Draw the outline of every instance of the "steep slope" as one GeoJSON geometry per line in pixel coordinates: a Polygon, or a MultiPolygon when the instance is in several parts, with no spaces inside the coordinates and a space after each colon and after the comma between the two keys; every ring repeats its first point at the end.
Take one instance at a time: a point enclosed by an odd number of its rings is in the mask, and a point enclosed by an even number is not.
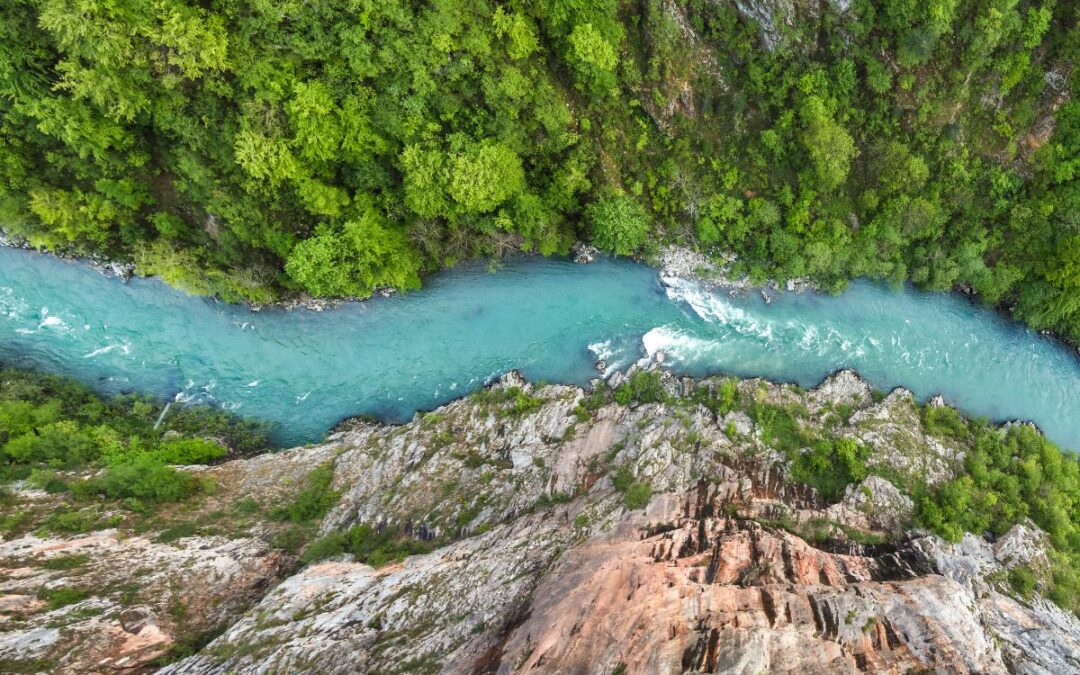
{"type": "MultiPolygon", "coordinates": [[[[901,390],[881,397],[851,372],[840,372],[810,392],[757,380],[692,380],[645,374],[663,388],[663,403],[615,402],[570,386],[533,386],[510,374],[491,388],[397,427],[354,420],[320,446],[232,462],[206,470],[220,479],[219,499],[248,495],[258,501],[287,502],[305,471],[332,461],[339,501],[321,523],[324,542],[366,526],[394,534],[395,541],[422,543],[435,550],[374,567],[342,552],[305,566],[257,599],[243,575],[219,584],[197,564],[173,582],[196,589],[203,602],[188,604],[189,615],[226,607],[236,619],[219,637],[162,673],[317,672],[321,673],[704,672],[1080,672],[1080,620],[1036,595],[1016,598],[1004,578],[1014,565],[1038,566],[1048,550],[1036,527],[1019,525],[995,541],[968,535],[955,545],[910,527],[914,503],[895,486],[950,479],[965,451],[962,442],[929,434],[911,395],[901,390]],[[870,445],[871,475],[838,491],[834,504],[793,477],[794,465],[775,427],[747,413],[747,402],[787,412],[803,432],[870,445]]],[[[108,672],[117,666],[89,652],[62,649],[77,634],[89,645],[125,623],[112,607],[93,619],[73,619],[83,603],[72,605],[53,645],[32,645],[32,637],[63,615],[29,617],[0,640],[0,658],[49,663],[49,672],[108,672]]],[[[141,539],[114,537],[108,567],[121,576],[149,554],[141,539]]],[[[28,552],[49,557],[43,544],[30,535],[0,547],[0,565],[11,569],[28,552]]],[[[176,550],[165,564],[184,569],[184,551],[218,552],[214,539],[190,537],[154,547],[176,550]]],[[[5,593],[29,594],[32,575],[6,570],[5,593]]],[[[640,375],[624,378],[637,397],[652,398],[640,375]]],[[[150,607],[170,641],[168,611],[150,607]]],[[[267,569],[263,558],[262,584],[272,585],[282,569],[267,569]]],[[[344,547],[365,558],[380,563],[370,549],[344,547]]],[[[50,545],[76,548],[70,539],[50,545]]]]}

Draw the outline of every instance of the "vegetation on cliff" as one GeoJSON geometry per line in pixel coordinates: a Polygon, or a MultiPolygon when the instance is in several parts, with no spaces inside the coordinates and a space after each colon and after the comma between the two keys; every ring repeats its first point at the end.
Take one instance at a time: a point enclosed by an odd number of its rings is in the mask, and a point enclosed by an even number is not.
{"type": "Polygon", "coordinates": [[[258,452],[268,448],[263,426],[255,422],[238,419],[210,406],[176,406],[163,416],[163,405],[150,398],[130,395],[105,400],[73,380],[3,367],[0,371],[0,480],[24,479],[51,492],[72,491],[85,500],[98,495],[114,499],[129,499],[132,508],[141,508],[144,502],[177,501],[198,491],[202,485],[193,476],[171,469],[170,465],[204,464],[236,454],[258,452]],[[67,482],[58,476],[59,471],[84,471],[91,467],[103,469],[95,477],[67,482]]]}
{"type": "MultiPolygon", "coordinates": [[[[1080,463],[1074,454],[1063,452],[1029,425],[1013,425],[1004,431],[986,424],[965,421],[951,409],[942,408],[949,411],[953,421],[948,432],[963,437],[967,449],[962,470],[954,479],[937,487],[919,503],[919,521],[951,541],[958,541],[964,532],[1002,534],[1013,525],[1030,519],[1049,535],[1054,553],[1047,586],[1048,595],[1060,605],[1080,613],[1080,463]]],[[[1034,582],[1022,571],[1014,584],[1026,589],[1034,582]]]]}
{"type": "Polygon", "coordinates": [[[516,251],[563,252],[580,236],[622,255],[668,239],[739,253],[742,269],[756,278],[810,276],[835,289],[856,275],[911,281],[935,290],[968,285],[990,303],[1006,302],[1031,325],[1080,337],[1080,197],[1080,104],[1072,60],[1080,48],[1076,6],[1051,0],[956,0],[823,3],[777,0],[742,3],[695,0],[504,2],[482,0],[279,2],[231,0],[128,3],[14,0],[0,10],[0,221],[36,245],[133,258],[140,269],[193,291],[261,301],[296,288],[324,295],[366,295],[379,286],[414,287],[422,273],[470,256],[516,251]]]}
{"type": "MultiPolygon", "coordinates": [[[[950,407],[927,406],[913,423],[963,449],[963,458],[946,481],[928,482],[922,474],[897,475],[883,468],[873,446],[840,430],[851,409],[836,409],[825,427],[809,424],[805,403],[779,402],[730,379],[699,385],[686,397],[672,394],[658,371],[637,371],[612,389],[602,385],[580,401],[573,413],[579,423],[586,423],[605,405],[637,406],[656,402],[681,410],[703,405],[722,420],[737,412],[753,423],[760,442],[787,457],[789,480],[814,488],[827,502],[838,503],[849,488],[875,473],[891,480],[915,500],[915,522],[955,542],[966,532],[999,534],[1029,519],[1047,533],[1052,550],[1052,566],[1027,579],[1028,570],[1017,572],[1015,583],[1023,589],[1035,583],[1062,606],[1080,610],[1080,466],[1075,455],[1064,453],[1029,425],[1013,425],[1003,430],[985,422],[968,420],[950,407]]],[[[185,500],[213,486],[194,474],[174,469],[172,465],[203,464],[267,449],[262,426],[205,406],[174,406],[157,426],[162,404],[132,395],[105,400],[71,380],[8,368],[0,371],[0,476],[5,482],[20,478],[49,492],[70,495],[68,502],[37,524],[52,532],[77,532],[116,525],[126,512],[134,517],[150,515],[163,503],[185,500]],[[121,510],[105,518],[95,505],[103,498],[121,510]]],[[[313,468],[289,500],[270,507],[259,517],[281,524],[275,544],[297,554],[312,537],[318,523],[339,500],[331,463],[313,468]]],[[[374,530],[367,524],[318,539],[303,556],[308,562],[348,551],[375,564],[431,549],[436,543],[415,538],[397,529],[374,530]]],[[[518,419],[540,410],[546,399],[516,386],[480,390],[469,397],[470,404],[502,418],[518,419]]],[[[630,509],[643,508],[654,491],[648,479],[609,458],[604,468],[611,472],[613,486],[630,509]]],[[[421,421],[436,446],[452,441],[456,434],[442,429],[442,416],[436,412],[421,421]]],[[[2,519],[3,530],[22,531],[33,524],[13,512],[2,519]]],[[[175,536],[188,536],[196,530],[181,519],[175,536]]],[[[731,438],[741,435],[730,422],[724,432],[731,438]]],[[[261,508],[239,506],[240,512],[252,515],[261,508]]],[[[565,501],[569,495],[558,494],[547,501],[565,501]]],[[[701,443],[695,436],[684,443],[701,443]]]]}
{"type": "MultiPolygon", "coordinates": [[[[6,614],[15,635],[34,635],[41,626],[62,627],[68,639],[54,645],[24,640],[0,655],[9,670],[41,657],[58,667],[126,659],[166,661],[193,654],[214,658],[265,653],[329,609],[288,604],[285,613],[266,612],[276,594],[309,587],[304,574],[314,574],[347,604],[370,591],[377,599],[362,623],[375,644],[390,644],[403,624],[425,635],[444,619],[466,638],[502,628],[504,610],[475,611],[477,599],[502,598],[516,582],[532,588],[561,559],[573,569],[575,551],[604,550],[621,536],[641,549],[630,558],[690,573],[695,583],[736,593],[753,585],[790,588],[789,571],[808,571],[802,582],[831,594],[854,579],[901,582],[930,575],[954,597],[972,559],[981,561],[971,600],[988,619],[1019,615],[1018,629],[987,628],[1010,644],[1031,631],[1027,620],[1056,621],[1038,658],[1053,657],[1073,620],[1038,597],[1077,610],[1079,464],[1025,424],[1001,428],[967,418],[937,401],[921,407],[909,392],[876,393],[849,370],[836,374],[812,391],[758,380],[676,378],[659,370],[635,371],[588,392],[571,386],[529,384],[512,374],[488,388],[399,426],[356,420],[322,444],[218,463],[222,446],[199,433],[200,426],[256,452],[258,430],[212,411],[174,406],[175,429],[152,428],[162,406],[127,396],[105,401],[66,380],[5,369],[0,406],[4,471],[0,498],[0,568],[10,571],[6,614]],[[242,626],[274,634],[250,653],[242,640],[207,641],[242,626]],[[117,646],[102,636],[138,632],[143,620],[156,627],[153,644],[117,646]],[[337,557],[338,561],[285,580],[299,565],[337,557]],[[355,563],[381,566],[431,552],[384,574],[355,563]],[[61,443],[50,426],[66,420],[72,425],[61,443]],[[791,550],[799,564],[776,564],[781,551],[791,550]],[[965,544],[953,549],[921,527],[965,544]],[[842,572],[846,564],[870,565],[854,576],[842,572]],[[194,460],[217,462],[214,466],[169,467],[194,460]],[[236,620],[263,598],[251,621],[236,620]],[[722,542],[730,535],[745,543],[732,549],[722,542]],[[48,436],[37,455],[22,452],[48,436]],[[128,450],[116,452],[108,428],[128,450]],[[777,553],[767,564],[753,551],[777,553]],[[497,561],[483,556],[505,547],[497,561]],[[400,600],[407,612],[386,609],[400,600]],[[543,551],[543,565],[527,557],[543,551]]],[[[861,640],[867,621],[892,604],[875,595],[839,593],[860,602],[836,611],[837,629],[861,640]]],[[[934,618],[955,629],[958,615],[938,616],[935,603],[934,618]]]]}

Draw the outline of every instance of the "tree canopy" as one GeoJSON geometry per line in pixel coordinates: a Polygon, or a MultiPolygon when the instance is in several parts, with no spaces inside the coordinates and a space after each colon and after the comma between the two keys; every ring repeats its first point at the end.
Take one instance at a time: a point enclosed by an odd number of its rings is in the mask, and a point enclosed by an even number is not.
{"type": "Polygon", "coordinates": [[[738,2],[701,0],[494,2],[489,0],[209,1],[10,0],[0,7],[0,223],[37,246],[125,258],[190,290],[259,302],[299,289],[318,294],[368,294],[381,286],[412,287],[422,274],[472,256],[502,256],[515,251],[564,254],[577,238],[594,237],[603,248],[626,255],[653,241],[673,241],[738,255],[740,270],[756,278],[810,276],[834,290],[860,275],[936,289],[969,287],[990,303],[1003,303],[1033,326],[1080,339],[1080,111],[1075,56],[1080,50],[1076,6],[1051,0],[956,0],[778,4],[774,17],[742,12],[738,2]]]}

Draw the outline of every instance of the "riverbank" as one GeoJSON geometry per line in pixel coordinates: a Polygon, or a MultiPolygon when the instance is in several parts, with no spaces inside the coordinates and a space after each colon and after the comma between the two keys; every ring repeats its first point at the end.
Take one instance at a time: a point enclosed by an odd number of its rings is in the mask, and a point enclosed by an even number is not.
{"type": "Polygon", "coordinates": [[[29,251],[42,255],[54,256],[60,259],[77,261],[87,265],[104,275],[126,280],[135,275],[135,263],[82,254],[66,253],[62,251],[42,250],[34,247],[27,240],[10,236],[0,229],[0,247],[29,251]]]}
{"type": "MultiPolygon", "coordinates": [[[[782,285],[772,279],[759,284],[753,284],[747,276],[733,277],[729,266],[735,259],[734,254],[722,254],[718,257],[711,257],[686,246],[670,244],[662,246],[658,254],[633,258],[657,269],[660,278],[679,278],[701,282],[709,288],[723,288],[733,293],[757,290],[767,298],[770,291],[806,292],[820,290],[813,282],[807,279],[788,280],[782,285]]],[[[0,228],[0,246],[30,251],[63,259],[81,261],[103,274],[126,280],[137,274],[136,266],[132,262],[34,248],[28,241],[9,236],[0,228]]],[[[271,303],[243,303],[254,312],[270,309],[327,311],[348,303],[364,302],[371,299],[353,297],[321,298],[300,293],[271,303]]],[[[601,252],[585,242],[577,242],[569,257],[579,264],[593,263],[601,252]]],[[[388,297],[397,293],[393,288],[376,289],[372,297],[388,297]]],[[[530,256],[539,254],[524,254],[530,256]]]]}

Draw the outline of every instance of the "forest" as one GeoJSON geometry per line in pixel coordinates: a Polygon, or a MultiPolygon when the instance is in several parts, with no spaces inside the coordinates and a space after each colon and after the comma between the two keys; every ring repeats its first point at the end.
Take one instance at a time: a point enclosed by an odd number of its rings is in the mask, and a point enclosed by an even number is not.
{"type": "Polygon", "coordinates": [[[1079,5],[1051,0],[761,0],[738,3],[728,0],[433,0],[7,0],[0,8],[0,225],[37,248],[123,259],[190,292],[261,303],[292,294],[364,297],[381,288],[415,289],[424,274],[479,255],[498,259],[517,251],[564,255],[576,240],[588,240],[617,255],[645,255],[666,242],[737,255],[736,271],[760,280],[810,277],[829,290],[841,290],[848,278],[871,277],[936,290],[965,289],[1036,327],[1080,340],[1080,82],[1072,60],[1080,52],[1079,5]]]}

